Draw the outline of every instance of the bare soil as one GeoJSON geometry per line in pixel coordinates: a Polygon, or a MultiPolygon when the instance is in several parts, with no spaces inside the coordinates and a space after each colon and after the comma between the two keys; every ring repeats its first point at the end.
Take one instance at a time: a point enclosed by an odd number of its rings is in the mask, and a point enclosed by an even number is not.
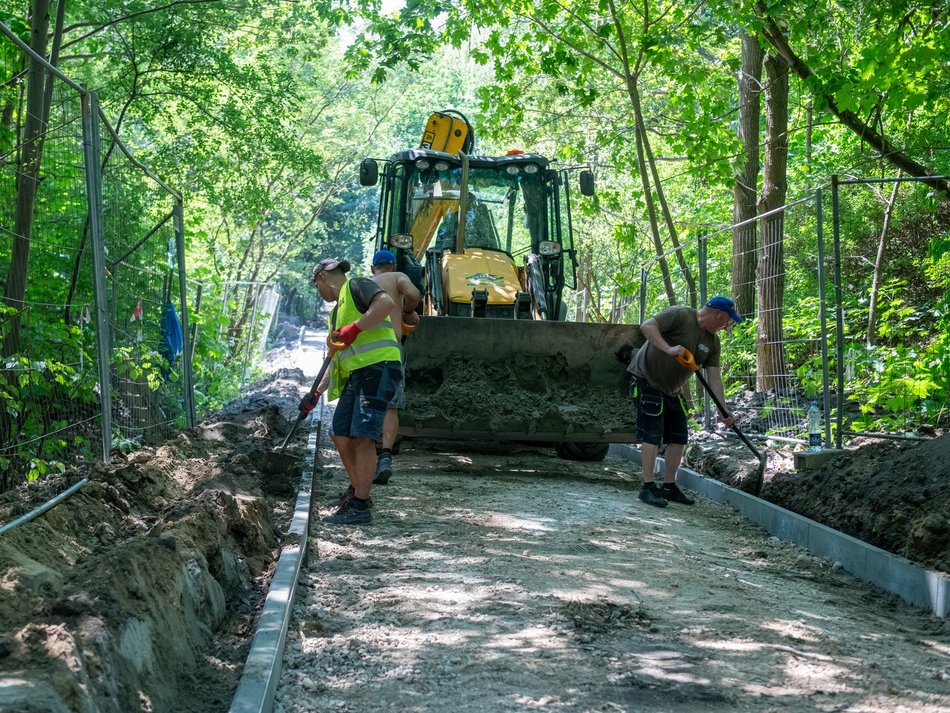
{"type": "MultiPolygon", "coordinates": [[[[843,570],[765,534],[726,507],[706,501],[659,510],[636,500],[642,477],[629,463],[612,459],[595,465],[558,460],[548,449],[427,443],[404,444],[390,485],[374,488],[374,523],[357,529],[322,525],[316,534],[319,553],[298,599],[275,710],[280,712],[396,710],[489,713],[500,711],[931,711],[950,711],[950,627],[855,579],[843,570]]],[[[326,467],[320,482],[327,497],[344,487],[339,464],[326,467]]]]}
{"type": "MultiPolygon", "coordinates": [[[[314,528],[312,569],[299,596],[277,702],[280,711],[450,710],[687,711],[699,709],[821,711],[950,711],[950,632],[948,624],[856,580],[838,568],[764,534],[725,507],[706,502],[658,510],[637,501],[641,473],[626,462],[578,463],[556,459],[550,449],[515,446],[499,448],[417,441],[403,444],[390,485],[373,489],[375,522],[363,528],[314,528]]],[[[298,474],[264,475],[262,457],[279,443],[296,414],[295,403],[320,366],[320,336],[308,332],[303,349],[291,346],[296,330],[285,326],[286,343],[271,353],[271,374],[215,418],[157,448],[117,456],[113,465],[80,474],[92,480],[81,492],[36,520],[0,537],[0,711],[211,711],[228,709],[287,522],[298,474]]],[[[947,437],[917,446],[887,443],[867,448],[810,475],[790,472],[790,453],[771,459],[763,496],[928,566],[947,570],[947,437]]],[[[690,453],[691,463],[740,488],[755,461],[729,440],[699,437],[690,453]]],[[[0,498],[0,522],[10,521],[77,479],[73,476],[36,483],[0,498]]],[[[345,487],[342,468],[325,439],[318,493],[327,501],[345,487]]]]}

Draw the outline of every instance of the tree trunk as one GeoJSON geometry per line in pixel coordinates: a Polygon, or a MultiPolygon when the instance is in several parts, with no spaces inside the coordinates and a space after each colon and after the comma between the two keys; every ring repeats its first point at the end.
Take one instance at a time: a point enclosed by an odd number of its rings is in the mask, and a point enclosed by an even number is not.
{"type": "MultiPolygon", "coordinates": [[[[883,224],[879,239],[872,278],[872,282],[869,299],[869,312],[866,340],[867,346],[873,346],[876,339],[876,306],[881,278],[884,267],[884,259],[886,240],[892,218],[900,182],[895,182],[889,199],[886,206],[883,224]]],[[[897,179],[902,178],[902,172],[898,171],[897,179]]]]}
{"type": "MultiPolygon", "coordinates": [[[[756,391],[763,392],[779,389],[787,371],[785,366],[782,322],[784,291],[784,211],[762,218],[761,243],[757,273],[758,299],[757,368],[756,391]]],[[[787,191],[788,113],[789,70],[786,62],[779,56],[769,55],[765,61],[766,136],[762,194],[759,203],[760,215],[785,205],[787,191]]]]}
{"type": "MultiPolygon", "coordinates": [[[[4,298],[5,303],[18,311],[10,320],[9,328],[3,339],[2,354],[7,357],[18,351],[20,344],[20,329],[26,291],[32,224],[42,153],[42,141],[46,126],[44,107],[46,70],[40,63],[30,59],[27,88],[27,110],[24,140],[20,149],[12,251],[4,298]]],[[[49,24],[49,0],[34,0],[32,9],[31,47],[40,57],[45,57],[49,24]]]]}
{"type": "Polygon", "coordinates": [[[675,292],[673,287],[668,263],[665,257],[659,230],[655,207],[649,178],[646,165],[643,146],[643,137],[641,133],[641,121],[637,117],[636,122],[636,141],[638,168],[645,201],[647,207],[654,248],[661,271],[669,305],[673,305],[677,303],[675,292]]]}
{"type": "Polygon", "coordinates": [[[678,234],[668,206],[662,184],[656,168],[656,163],[646,129],[639,98],[638,90],[635,94],[635,109],[639,122],[642,126],[643,147],[647,162],[650,169],[657,198],[677,261],[687,287],[688,299],[688,304],[694,308],[697,308],[697,289],[695,281],[684,255],[678,238],[678,234]]]}
{"type": "Polygon", "coordinates": [[[743,154],[740,169],[736,174],[733,192],[734,202],[733,222],[737,224],[746,221],[753,221],[733,229],[732,286],[731,293],[739,314],[753,314],[755,307],[755,279],[757,238],[756,210],[759,167],[761,84],[763,53],[757,37],[742,33],[742,59],[738,80],[739,124],[738,131],[743,144],[743,154]]]}

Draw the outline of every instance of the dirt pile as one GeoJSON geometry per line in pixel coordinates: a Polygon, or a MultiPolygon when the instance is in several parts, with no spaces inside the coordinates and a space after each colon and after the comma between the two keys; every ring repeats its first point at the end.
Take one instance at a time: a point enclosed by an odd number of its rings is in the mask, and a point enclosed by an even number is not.
{"type": "Polygon", "coordinates": [[[925,442],[890,442],[867,445],[854,452],[839,456],[816,470],[776,474],[762,494],[765,498],[781,506],[930,568],[950,572],[950,434],[925,442]]]}
{"type": "MultiPolygon", "coordinates": [[[[253,616],[266,584],[292,503],[270,493],[295,491],[262,478],[256,464],[286,430],[287,420],[275,403],[289,410],[296,402],[301,372],[285,371],[249,389],[247,396],[214,419],[158,448],[114,456],[113,463],[86,474],[91,482],[43,516],[0,537],[0,667],[5,684],[0,689],[0,710],[51,711],[209,710],[226,706],[241,662],[213,666],[212,637],[230,634],[241,651],[244,637],[253,630],[253,616]]],[[[6,495],[0,503],[0,517],[4,522],[42,502],[67,483],[48,480],[6,495]]]]}
{"type": "Polygon", "coordinates": [[[451,432],[544,433],[632,433],[635,429],[634,400],[614,389],[593,384],[590,368],[572,368],[563,354],[555,353],[548,356],[518,354],[510,360],[492,363],[464,356],[456,358],[437,369],[415,367],[409,362],[407,380],[409,387],[403,422],[421,429],[434,429],[451,432]]]}
{"type": "MultiPolygon", "coordinates": [[[[795,471],[793,450],[770,450],[761,497],[780,506],[893,553],[903,556],[921,566],[950,573],[950,449],[949,433],[929,441],[879,441],[866,443],[822,465],[819,469],[795,471]]],[[[747,489],[758,462],[740,442],[709,434],[701,434],[692,441],[685,458],[689,467],[739,489],[747,489]]]]}

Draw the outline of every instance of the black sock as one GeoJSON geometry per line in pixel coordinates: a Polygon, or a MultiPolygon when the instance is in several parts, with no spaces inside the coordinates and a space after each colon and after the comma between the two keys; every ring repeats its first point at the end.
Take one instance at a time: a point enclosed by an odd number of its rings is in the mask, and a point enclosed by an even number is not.
{"type": "Polygon", "coordinates": [[[362,499],[355,496],[351,498],[351,502],[354,508],[359,510],[363,510],[368,508],[368,499],[362,499]]]}
{"type": "Polygon", "coordinates": [[[380,454],[380,455],[387,454],[391,456],[392,454],[392,449],[390,448],[382,448],[380,454]]]}

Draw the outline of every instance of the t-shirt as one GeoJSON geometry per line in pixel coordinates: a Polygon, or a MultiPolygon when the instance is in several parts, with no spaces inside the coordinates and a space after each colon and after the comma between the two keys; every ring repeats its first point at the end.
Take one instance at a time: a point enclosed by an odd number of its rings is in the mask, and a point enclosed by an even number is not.
{"type": "MultiPolygon", "coordinates": [[[[361,313],[365,313],[368,309],[373,299],[378,294],[385,291],[372,278],[358,277],[349,279],[348,283],[353,300],[354,305],[361,313]]],[[[331,312],[330,319],[331,332],[337,328],[336,321],[336,312],[337,310],[336,305],[331,312]]],[[[345,325],[338,325],[341,327],[345,325]]]]}
{"type": "MultiPolygon", "coordinates": [[[[673,306],[662,311],[653,318],[656,322],[665,341],[672,346],[682,345],[692,353],[697,364],[708,367],[720,367],[720,341],[718,336],[701,329],[698,323],[696,310],[687,307],[673,306]]],[[[679,364],[675,358],[663,352],[648,341],[635,354],[628,369],[630,373],[645,379],[651,384],[670,396],[676,394],[687,384],[692,373],[689,369],[679,364]]]]}
{"type": "Polygon", "coordinates": [[[374,297],[385,290],[371,278],[361,277],[349,279],[349,284],[354,301],[354,304],[361,313],[365,313],[368,309],[374,297]]]}

